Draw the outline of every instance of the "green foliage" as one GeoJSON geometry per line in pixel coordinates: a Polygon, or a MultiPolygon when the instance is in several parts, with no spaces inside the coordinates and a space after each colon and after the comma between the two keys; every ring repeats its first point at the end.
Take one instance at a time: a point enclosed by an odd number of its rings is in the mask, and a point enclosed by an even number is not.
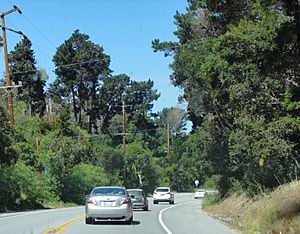
{"type": "Polygon", "coordinates": [[[204,189],[211,190],[215,190],[217,187],[218,183],[220,179],[220,177],[216,175],[214,175],[208,178],[205,178],[203,186],[200,186],[204,189]]]}
{"type": "Polygon", "coordinates": [[[104,170],[104,171],[108,173],[108,177],[110,181],[111,184],[121,184],[122,179],[124,174],[124,161],[125,161],[123,153],[121,149],[117,148],[113,148],[106,145],[100,144],[94,144],[93,147],[93,154],[95,158],[92,162],[96,165],[97,165],[101,166],[104,170]]]}
{"type": "Polygon", "coordinates": [[[22,162],[18,162],[12,166],[0,166],[0,177],[1,185],[0,194],[1,198],[0,205],[0,211],[15,210],[19,210],[37,208],[42,201],[43,197],[39,187],[38,175],[36,171],[34,171],[32,167],[25,166],[22,162]]]}
{"type": "Polygon", "coordinates": [[[101,167],[88,164],[78,164],[69,170],[69,172],[64,179],[66,181],[64,185],[64,190],[66,191],[63,195],[62,200],[66,202],[70,202],[70,201],[74,202],[78,204],[84,204],[85,196],[90,193],[90,192],[93,187],[100,186],[109,185],[109,180],[103,169],[101,167]]]}
{"type": "MultiPolygon", "coordinates": [[[[251,194],[255,194],[265,188],[272,188],[299,176],[299,140],[299,91],[299,51],[295,48],[296,38],[295,22],[292,17],[294,9],[292,4],[286,1],[229,1],[189,0],[189,6],[184,14],[176,13],[175,17],[176,33],[180,43],[171,50],[174,54],[174,61],[171,65],[173,72],[171,78],[174,84],[184,89],[183,97],[188,103],[189,118],[193,123],[194,133],[186,143],[181,145],[179,152],[181,156],[177,157],[175,151],[168,170],[177,175],[176,170],[178,162],[187,167],[191,175],[203,178],[215,175],[219,177],[217,187],[223,195],[237,186],[243,188],[251,194]],[[192,164],[184,163],[188,157],[192,164]]],[[[163,47],[172,43],[156,40],[152,42],[154,50],[169,53],[171,48],[163,47]]]]}
{"type": "Polygon", "coordinates": [[[42,78],[42,71],[38,71],[36,67],[36,62],[34,52],[31,48],[32,44],[28,38],[25,38],[15,46],[15,50],[10,53],[9,56],[11,79],[17,84],[22,81],[22,87],[18,88],[18,92],[17,99],[27,102],[28,113],[31,115],[37,114],[41,117],[43,115],[46,107],[45,98],[44,88],[46,84],[46,80],[42,78]]]}
{"type": "Polygon", "coordinates": [[[104,53],[104,49],[100,46],[90,41],[88,35],[80,33],[79,30],[75,30],[71,37],[67,40],[58,48],[53,60],[56,66],[55,72],[58,77],[51,86],[49,90],[50,96],[64,104],[69,103],[64,103],[64,99],[71,101],[75,120],[80,126],[84,127],[84,112],[89,119],[87,125],[87,130],[90,132],[94,131],[97,132],[97,118],[99,110],[99,103],[97,97],[98,87],[103,78],[109,75],[110,71],[109,67],[110,61],[110,57],[104,53]],[[73,64],[71,67],[69,63],[73,64]],[[60,96],[66,98],[62,99],[60,96]]]}
{"type": "Polygon", "coordinates": [[[220,201],[221,203],[221,199],[220,194],[208,194],[203,198],[202,205],[204,207],[214,205],[219,203],[220,201]]]}
{"type": "Polygon", "coordinates": [[[143,188],[146,192],[151,191],[154,189],[156,182],[155,166],[153,162],[152,156],[152,152],[144,147],[141,142],[136,142],[127,145],[123,152],[124,152],[124,160],[125,158],[124,167],[124,173],[123,182],[126,187],[131,188],[143,188]]]}
{"type": "Polygon", "coordinates": [[[12,137],[11,130],[9,124],[7,113],[5,109],[1,106],[0,107],[0,165],[6,163],[10,163],[14,161],[17,158],[17,154],[12,147],[12,137]]]}
{"type": "MultiPolygon", "coordinates": [[[[1,188],[1,210],[30,208],[37,205],[63,201],[80,203],[93,186],[109,184],[122,185],[132,188],[141,188],[150,193],[157,186],[170,186],[177,191],[193,191],[195,178],[205,187],[218,189],[222,198],[230,192],[242,189],[253,195],[262,190],[272,188],[299,176],[300,147],[299,92],[299,52],[295,47],[297,38],[293,4],[287,1],[236,1],[188,0],[187,13],[176,13],[175,19],[177,42],[161,42],[157,39],[152,42],[153,49],[173,56],[171,80],[175,86],[179,86],[184,92],[180,99],[188,103],[187,117],[193,122],[193,134],[187,135],[183,133],[186,114],[180,108],[166,108],[157,114],[152,113],[153,103],[161,96],[154,88],[154,81],[133,81],[125,74],[111,75],[109,56],[104,53],[104,49],[90,40],[88,35],[75,31],[57,50],[53,58],[57,78],[50,86],[47,95],[53,99],[51,113],[43,117],[45,99],[43,89],[47,76],[44,70],[37,71],[30,40],[22,40],[11,54],[11,68],[13,80],[24,82],[24,89],[19,89],[17,102],[15,108],[15,125],[13,131],[9,129],[7,116],[2,106],[0,110],[0,180],[5,186],[1,188]],[[171,130],[171,151],[167,152],[167,125],[171,130]],[[126,132],[126,147],[122,143],[123,120],[126,132]],[[27,56],[24,62],[21,56],[27,56]],[[33,79],[35,73],[38,79],[33,79]]],[[[219,197],[210,197],[208,203],[218,202],[219,197]]]]}

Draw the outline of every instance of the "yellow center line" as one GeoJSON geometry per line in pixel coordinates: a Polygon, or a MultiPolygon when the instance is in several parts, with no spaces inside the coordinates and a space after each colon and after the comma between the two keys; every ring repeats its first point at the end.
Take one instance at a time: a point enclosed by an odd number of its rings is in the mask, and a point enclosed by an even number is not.
{"type": "Polygon", "coordinates": [[[62,224],[58,226],[53,228],[54,227],[51,227],[48,229],[42,232],[41,234],[60,234],[73,224],[78,222],[84,219],[84,216],[80,216],[78,217],[77,217],[62,224]]]}

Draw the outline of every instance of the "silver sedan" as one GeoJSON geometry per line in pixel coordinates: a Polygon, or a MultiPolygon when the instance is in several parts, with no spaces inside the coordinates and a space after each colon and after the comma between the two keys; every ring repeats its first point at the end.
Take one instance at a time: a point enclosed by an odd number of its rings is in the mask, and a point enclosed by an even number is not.
{"type": "Polygon", "coordinates": [[[133,221],[133,208],[131,198],[128,193],[125,187],[113,186],[103,186],[101,187],[95,187],[87,198],[85,208],[85,220],[86,224],[92,224],[97,221],[106,220],[123,220],[130,225],[133,221]]]}

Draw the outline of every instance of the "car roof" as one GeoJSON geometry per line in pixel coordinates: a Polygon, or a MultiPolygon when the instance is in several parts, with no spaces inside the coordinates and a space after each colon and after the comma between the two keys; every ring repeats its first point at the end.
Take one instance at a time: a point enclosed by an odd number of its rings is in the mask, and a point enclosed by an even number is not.
{"type": "Polygon", "coordinates": [[[96,186],[98,187],[94,187],[93,189],[104,188],[118,188],[127,189],[125,187],[121,186],[96,186]]]}
{"type": "Polygon", "coordinates": [[[127,189],[127,191],[144,191],[141,189],[127,189]]]}
{"type": "Polygon", "coordinates": [[[170,189],[170,187],[158,187],[155,189],[170,189]]]}

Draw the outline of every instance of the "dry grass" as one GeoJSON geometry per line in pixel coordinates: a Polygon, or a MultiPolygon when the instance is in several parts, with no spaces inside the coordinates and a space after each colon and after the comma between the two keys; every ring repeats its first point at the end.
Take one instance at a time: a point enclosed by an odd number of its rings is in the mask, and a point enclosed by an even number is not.
{"type": "Polygon", "coordinates": [[[234,194],[217,205],[209,206],[204,208],[207,212],[227,223],[242,233],[252,234],[255,233],[259,234],[260,233],[282,234],[287,233],[292,234],[296,234],[300,233],[300,181],[296,181],[289,184],[283,185],[272,192],[268,194],[264,194],[259,197],[250,199],[244,194],[234,194]]]}

